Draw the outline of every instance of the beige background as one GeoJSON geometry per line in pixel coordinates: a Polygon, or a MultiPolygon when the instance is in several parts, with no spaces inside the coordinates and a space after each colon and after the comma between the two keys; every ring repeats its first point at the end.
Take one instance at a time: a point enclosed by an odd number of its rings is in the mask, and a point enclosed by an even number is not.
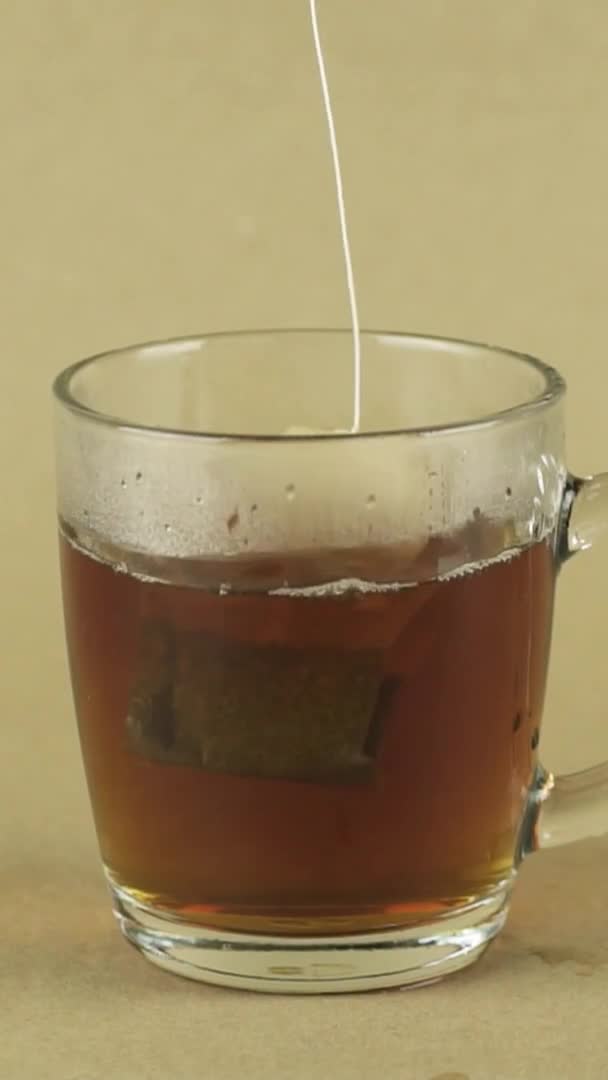
{"type": "MultiPolygon", "coordinates": [[[[0,4],[0,129],[2,133],[0,283],[0,448],[3,462],[0,537],[3,564],[0,699],[4,724],[0,770],[3,963],[0,970],[0,1072],[3,1077],[227,1077],[416,1077],[604,1077],[608,844],[599,841],[538,857],[524,872],[513,918],[503,943],[472,974],[435,990],[334,1001],[268,1000],[190,986],[151,971],[121,944],[113,929],[98,871],[67,686],[56,572],[48,383],[55,372],[83,354],[140,339],[224,328],[345,323],[347,314],[328,152],[305,0],[3,0],[0,4]],[[563,1055],[548,1063],[552,1041],[563,1055]]],[[[605,313],[608,299],[608,8],[602,0],[374,0],[318,0],[339,136],[363,324],[492,340],[539,354],[559,366],[570,383],[568,416],[571,466],[581,472],[607,467],[605,313]]],[[[608,753],[606,636],[608,543],[570,565],[562,579],[543,747],[551,767],[582,766],[608,753]]]]}

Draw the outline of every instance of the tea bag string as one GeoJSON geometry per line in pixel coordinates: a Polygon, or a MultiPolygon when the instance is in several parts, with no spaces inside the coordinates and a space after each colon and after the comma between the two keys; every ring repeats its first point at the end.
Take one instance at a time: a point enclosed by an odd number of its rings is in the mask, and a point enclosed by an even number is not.
{"type": "Polygon", "coordinates": [[[318,25],[316,6],[316,0],[310,0],[310,11],[313,36],[329,137],[335,184],[339,222],[344,259],[348,295],[350,308],[353,345],[353,407],[351,432],[359,432],[361,415],[361,368],[359,319],[346,216],[344,196],[338,148],[329,90],[318,25]]]}

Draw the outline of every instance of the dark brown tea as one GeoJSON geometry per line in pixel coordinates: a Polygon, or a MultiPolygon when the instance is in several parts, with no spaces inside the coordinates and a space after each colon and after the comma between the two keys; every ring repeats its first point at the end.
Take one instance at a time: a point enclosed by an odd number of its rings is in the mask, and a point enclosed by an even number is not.
{"type": "Polygon", "coordinates": [[[486,562],[475,539],[479,521],[458,536],[431,541],[420,551],[375,551],[243,559],[227,563],[121,558],[120,568],[83,550],[82,542],[62,535],[62,568],[69,652],[84,758],[103,859],[111,880],[142,902],[209,926],[297,934],[368,930],[421,922],[487,893],[510,875],[527,793],[534,770],[549,645],[554,581],[553,554],[546,540],[486,562]],[[445,568],[465,561],[467,568],[447,574],[445,568]]]}

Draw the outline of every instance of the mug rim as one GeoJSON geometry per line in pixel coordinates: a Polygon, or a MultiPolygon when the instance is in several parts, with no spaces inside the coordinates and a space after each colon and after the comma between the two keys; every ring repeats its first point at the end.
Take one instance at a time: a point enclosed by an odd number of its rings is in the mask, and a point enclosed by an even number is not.
{"type": "Polygon", "coordinates": [[[273,327],[267,328],[218,331],[157,339],[101,351],[77,361],[63,369],[53,380],[52,389],[55,400],[69,411],[85,420],[126,433],[139,433],[214,441],[230,441],[258,443],[318,442],[405,437],[419,437],[454,434],[497,426],[544,411],[556,404],[566,393],[566,382],[557,369],[528,353],[484,342],[424,333],[367,329],[361,329],[360,338],[383,338],[412,343],[435,343],[450,348],[468,348],[498,355],[532,368],[542,376],[544,385],[540,392],[529,399],[507,408],[465,420],[422,426],[409,426],[378,430],[259,434],[232,432],[211,432],[172,426],[147,424],[95,409],[79,400],[72,392],[72,382],[75,376],[87,367],[134,352],[157,352],[163,348],[191,344],[199,347],[207,341],[261,337],[267,335],[290,337],[297,334],[324,335],[335,334],[352,336],[352,329],[343,327],[273,327]]]}

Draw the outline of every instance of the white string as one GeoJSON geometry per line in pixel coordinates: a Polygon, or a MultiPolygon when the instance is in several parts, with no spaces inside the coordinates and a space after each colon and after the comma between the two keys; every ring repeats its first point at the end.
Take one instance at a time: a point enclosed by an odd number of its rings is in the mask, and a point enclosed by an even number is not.
{"type": "Polygon", "coordinates": [[[342,181],[337,142],[328,86],[318,26],[316,8],[316,0],[310,0],[310,10],[314,42],[329,136],[334,173],[341,236],[345,266],[347,287],[350,307],[353,342],[353,414],[352,431],[357,432],[360,426],[361,404],[361,369],[359,320],[347,225],[342,181]]]}

